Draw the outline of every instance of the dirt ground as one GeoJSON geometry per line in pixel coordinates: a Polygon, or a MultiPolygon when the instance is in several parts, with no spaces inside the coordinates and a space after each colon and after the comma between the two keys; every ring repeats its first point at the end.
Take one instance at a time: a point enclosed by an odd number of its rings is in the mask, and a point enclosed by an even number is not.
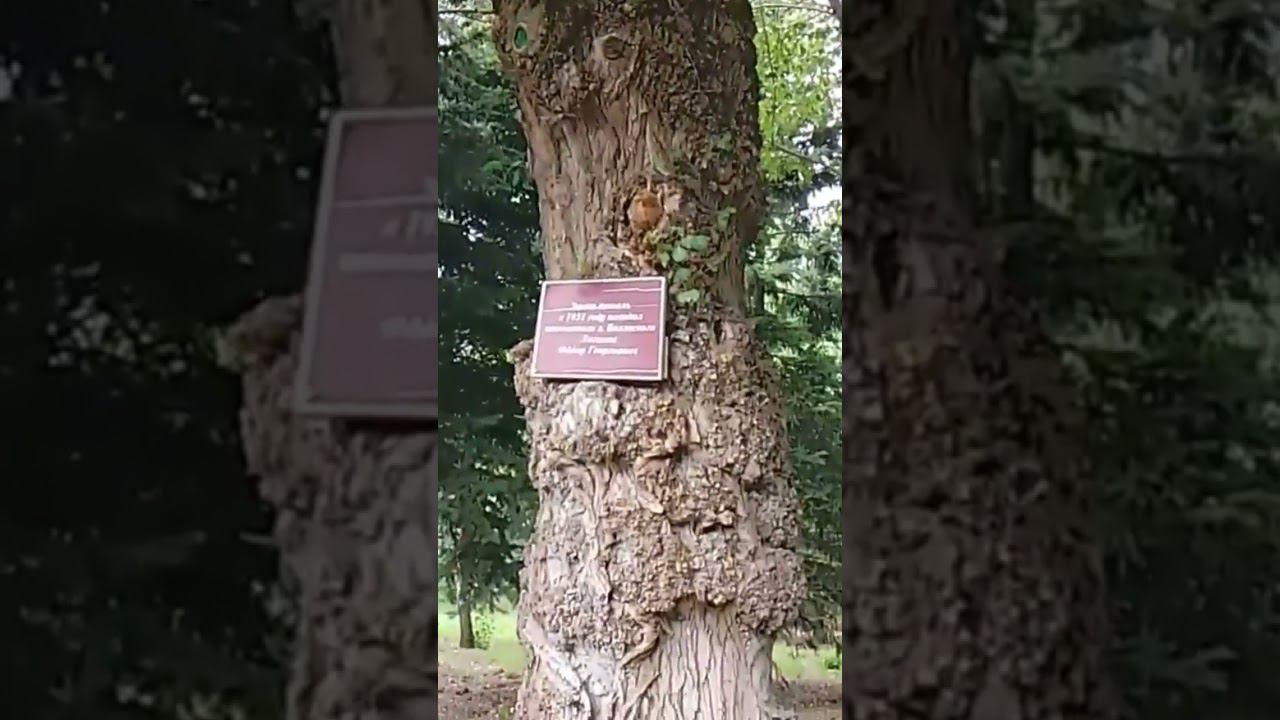
{"type": "MultiPolygon", "coordinates": [[[[519,681],[518,677],[499,668],[488,665],[477,655],[456,651],[448,657],[441,656],[440,695],[439,711],[441,720],[498,720],[509,717],[509,712],[514,704],[519,681]]],[[[840,717],[839,705],[840,689],[838,682],[803,681],[790,684],[790,689],[796,699],[800,720],[834,720],[840,717]]]]}

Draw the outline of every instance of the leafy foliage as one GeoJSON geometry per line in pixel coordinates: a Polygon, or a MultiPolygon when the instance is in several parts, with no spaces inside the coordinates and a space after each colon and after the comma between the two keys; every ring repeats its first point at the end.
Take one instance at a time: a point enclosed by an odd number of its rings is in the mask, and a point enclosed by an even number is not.
{"type": "Polygon", "coordinates": [[[441,24],[441,168],[441,277],[440,294],[442,407],[465,408],[466,412],[443,413],[439,427],[443,443],[440,512],[442,577],[453,577],[445,587],[445,597],[456,602],[459,591],[467,594],[472,606],[485,606],[514,593],[520,541],[527,535],[534,498],[524,467],[524,419],[512,387],[512,368],[506,357],[507,350],[532,333],[538,283],[543,275],[536,250],[538,226],[536,196],[526,172],[523,140],[509,90],[499,72],[484,25],[447,16],[441,24]]]}
{"type": "Polygon", "coordinates": [[[754,296],[752,309],[759,319],[757,329],[780,369],[802,513],[805,542],[802,552],[807,568],[810,596],[804,608],[802,634],[812,640],[828,642],[838,634],[840,543],[840,341],[841,246],[838,191],[841,150],[841,114],[837,65],[832,52],[838,50],[838,28],[825,3],[785,6],[759,2],[757,49],[763,96],[760,111],[764,149],[761,168],[769,185],[770,211],[758,242],[749,250],[748,285],[754,296]]]}
{"type": "Polygon", "coordinates": [[[319,116],[330,82],[321,40],[301,31],[279,3],[157,4],[127,1],[112,3],[6,3],[0,11],[0,60],[8,92],[0,101],[0,184],[6,190],[0,233],[0,392],[4,400],[0,503],[0,715],[7,717],[135,718],[178,715],[200,704],[213,717],[226,717],[234,705],[267,716],[277,705],[278,648],[263,594],[275,571],[270,553],[241,539],[242,532],[263,532],[269,523],[242,471],[237,438],[237,383],[215,367],[206,332],[265,294],[300,286],[314,189],[302,172],[314,166],[320,147],[319,116]]]}
{"type": "Polygon", "coordinates": [[[1275,250],[1280,217],[1272,197],[1276,173],[1274,9],[1265,4],[1230,2],[1080,2],[1032,2],[1037,26],[1019,38],[1008,7],[994,9],[987,26],[986,103],[1001,101],[990,89],[1004,83],[1016,89],[1018,111],[1035,122],[1037,217],[1014,240],[1011,278],[1023,296],[1044,306],[1093,406],[1092,443],[1107,546],[1117,669],[1132,715],[1145,719],[1253,720],[1273,716],[1280,699],[1267,677],[1280,649],[1274,569],[1280,559],[1280,488],[1277,475],[1274,355],[1275,250]]]}

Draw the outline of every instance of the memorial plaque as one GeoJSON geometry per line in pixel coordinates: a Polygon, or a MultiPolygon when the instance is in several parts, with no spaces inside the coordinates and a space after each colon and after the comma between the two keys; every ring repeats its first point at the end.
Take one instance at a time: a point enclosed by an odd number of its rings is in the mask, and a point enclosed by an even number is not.
{"type": "Polygon", "coordinates": [[[559,379],[661,381],[666,375],[666,280],[663,276],[612,279],[549,281],[543,283],[536,328],[531,372],[534,377],[559,379]]]}
{"type": "Polygon", "coordinates": [[[308,282],[300,364],[296,388],[296,410],[304,414],[372,418],[437,418],[438,398],[438,248],[437,221],[438,122],[435,108],[342,111],[331,120],[308,282]]]}

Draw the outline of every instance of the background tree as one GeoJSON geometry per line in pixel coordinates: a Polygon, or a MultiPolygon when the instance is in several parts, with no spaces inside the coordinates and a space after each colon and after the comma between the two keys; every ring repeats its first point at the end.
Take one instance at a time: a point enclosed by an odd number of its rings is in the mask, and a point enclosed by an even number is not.
{"type": "Polygon", "coordinates": [[[759,29],[756,45],[761,86],[762,172],[768,188],[768,211],[756,242],[746,248],[748,305],[760,337],[780,371],[796,488],[801,500],[804,541],[801,548],[809,591],[799,630],[801,640],[834,643],[839,634],[840,506],[840,311],[840,182],[841,124],[837,25],[825,2],[788,4],[753,3],[759,29]]]}
{"type": "Polygon", "coordinates": [[[1092,526],[1089,467],[1079,448],[1075,398],[1039,326],[1002,287],[999,238],[980,228],[969,121],[975,4],[947,1],[855,4],[845,21],[854,60],[845,67],[851,141],[845,169],[851,180],[846,200],[844,303],[844,657],[845,715],[852,718],[1006,718],[1027,717],[1108,718],[1114,714],[1103,657],[1107,637],[1102,568],[1092,526]]]}
{"type": "MultiPolygon", "coordinates": [[[[1024,302],[1034,302],[1047,312],[1054,337],[1091,402],[1091,439],[1104,515],[1117,675],[1133,717],[1262,719],[1280,698],[1256,671],[1278,648],[1276,593],[1267,578],[1276,557],[1276,458],[1270,438],[1275,428],[1275,237],[1280,218],[1269,194],[1277,175],[1275,9],[1268,4],[1213,2],[1034,3],[1035,29],[1011,44],[1001,6],[988,7],[979,88],[995,80],[1012,91],[1036,133],[1028,159],[1034,208],[1011,240],[1010,277],[1024,302]]],[[[995,102],[989,92],[979,91],[979,106],[995,102]]]]}
{"type": "Polygon", "coordinates": [[[454,581],[445,588],[444,598],[455,602],[463,634],[461,646],[474,645],[474,638],[465,637],[473,609],[488,609],[515,596],[520,542],[528,535],[533,494],[525,476],[523,421],[510,381],[508,348],[531,332],[540,270],[536,259],[537,223],[536,198],[525,168],[524,145],[507,86],[500,75],[486,24],[471,16],[444,15],[441,30],[441,167],[447,169],[441,179],[441,350],[442,406],[466,408],[466,413],[446,413],[441,422],[444,464],[441,479],[441,572],[454,581]]]}

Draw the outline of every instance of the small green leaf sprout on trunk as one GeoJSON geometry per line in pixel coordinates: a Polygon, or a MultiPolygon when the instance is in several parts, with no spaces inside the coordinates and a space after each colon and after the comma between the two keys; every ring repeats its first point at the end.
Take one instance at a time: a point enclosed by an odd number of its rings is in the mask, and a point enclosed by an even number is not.
{"type": "Polygon", "coordinates": [[[720,211],[717,215],[716,229],[708,233],[689,233],[679,227],[665,231],[655,244],[657,258],[662,267],[669,272],[669,288],[677,303],[683,305],[696,304],[703,296],[701,285],[706,284],[714,275],[720,262],[724,261],[723,252],[708,254],[713,246],[722,247],[716,240],[728,232],[732,218],[737,208],[729,207],[720,211]]]}

